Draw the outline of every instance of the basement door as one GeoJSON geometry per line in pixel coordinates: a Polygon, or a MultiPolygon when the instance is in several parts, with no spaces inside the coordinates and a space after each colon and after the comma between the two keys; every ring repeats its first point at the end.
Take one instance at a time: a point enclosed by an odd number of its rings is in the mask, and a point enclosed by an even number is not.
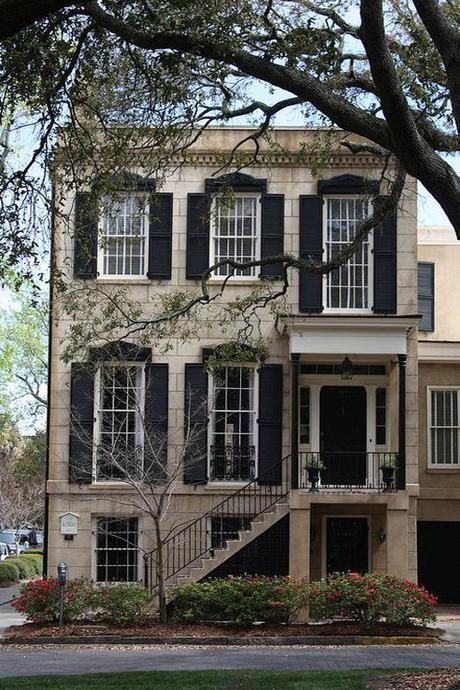
{"type": "Polygon", "coordinates": [[[326,517],[326,574],[337,572],[353,572],[364,573],[369,571],[369,537],[368,520],[364,517],[326,517]]]}

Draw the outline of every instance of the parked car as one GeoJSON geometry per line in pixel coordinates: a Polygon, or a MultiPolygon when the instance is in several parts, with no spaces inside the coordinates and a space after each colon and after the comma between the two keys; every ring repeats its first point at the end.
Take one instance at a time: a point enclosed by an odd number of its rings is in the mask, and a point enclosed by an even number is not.
{"type": "Polygon", "coordinates": [[[7,543],[0,542],[0,561],[4,561],[7,557],[13,553],[7,543]]]}
{"type": "Polygon", "coordinates": [[[21,534],[26,530],[21,530],[19,545],[16,544],[15,536],[12,530],[6,529],[0,532],[0,543],[5,543],[10,549],[13,554],[17,552],[21,553],[25,551],[29,546],[27,538],[28,534],[28,529],[27,531],[27,535],[21,534]]]}

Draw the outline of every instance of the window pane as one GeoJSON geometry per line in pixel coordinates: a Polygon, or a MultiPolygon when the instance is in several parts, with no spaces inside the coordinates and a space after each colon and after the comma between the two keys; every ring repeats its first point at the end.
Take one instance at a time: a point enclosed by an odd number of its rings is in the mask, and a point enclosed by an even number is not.
{"type": "Polygon", "coordinates": [[[125,581],[133,582],[138,580],[138,523],[137,518],[99,518],[96,523],[96,578],[98,582],[125,581]]]}
{"type": "Polygon", "coordinates": [[[458,437],[459,433],[458,416],[458,390],[454,389],[449,389],[445,390],[435,390],[431,391],[431,460],[433,464],[447,465],[458,464],[458,437]]]}
{"type": "Polygon", "coordinates": [[[104,208],[100,236],[102,256],[102,269],[104,275],[140,276],[145,274],[145,250],[146,234],[148,226],[148,205],[145,197],[137,195],[127,195],[121,199],[115,199],[107,196],[104,200],[104,208]]]}
{"type": "MultiPolygon", "coordinates": [[[[356,251],[353,257],[344,265],[326,276],[327,307],[342,309],[369,309],[368,280],[369,252],[369,238],[367,237],[356,251]]],[[[326,245],[326,259],[330,260],[336,257],[354,238],[357,224],[368,215],[368,203],[365,199],[327,199],[326,245]]]]}
{"type": "MultiPolygon", "coordinates": [[[[215,211],[212,223],[213,229],[214,262],[216,263],[222,260],[233,260],[240,263],[255,260],[257,256],[257,216],[259,205],[259,198],[253,197],[237,197],[233,199],[219,198],[215,199],[215,211]]],[[[238,269],[233,273],[237,276],[256,276],[256,267],[243,270],[238,269]]],[[[231,269],[225,265],[217,269],[217,274],[223,276],[230,275],[231,269]]]]}

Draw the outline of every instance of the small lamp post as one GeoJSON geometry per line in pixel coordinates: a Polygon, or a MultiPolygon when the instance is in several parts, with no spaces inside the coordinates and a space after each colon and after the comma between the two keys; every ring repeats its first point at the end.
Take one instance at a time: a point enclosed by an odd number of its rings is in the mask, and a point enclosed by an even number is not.
{"type": "Polygon", "coordinates": [[[57,566],[57,578],[58,584],[60,588],[60,600],[59,621],[59,625],[62,626],[64,618],[64,592],[67,579],[67,566],[65,562],[60,562],[57,566]]]}

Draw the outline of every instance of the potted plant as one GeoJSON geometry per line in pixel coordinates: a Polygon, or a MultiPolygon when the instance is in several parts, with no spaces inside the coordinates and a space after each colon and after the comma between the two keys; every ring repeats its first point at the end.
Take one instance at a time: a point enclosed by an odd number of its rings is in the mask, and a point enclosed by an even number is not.
{"type": "Polygon", "coordinates": [[[393,489],[394,485],[395,471],[397,464],[397,457],[395,453],[384,453],[380,463],[380,469],[382,472],[382,479],[385,486],[384,491],[389,491],[393,489]]]}
{"type": "Polygon", "coordinates": [[[320,471],[326,468],[320,457],[318,453],[307,453],[306,462],[306,469],[308,482],[310,483],[310,492],[318,492],[317,484],[318,484],[320,476],[320,471]]]}

